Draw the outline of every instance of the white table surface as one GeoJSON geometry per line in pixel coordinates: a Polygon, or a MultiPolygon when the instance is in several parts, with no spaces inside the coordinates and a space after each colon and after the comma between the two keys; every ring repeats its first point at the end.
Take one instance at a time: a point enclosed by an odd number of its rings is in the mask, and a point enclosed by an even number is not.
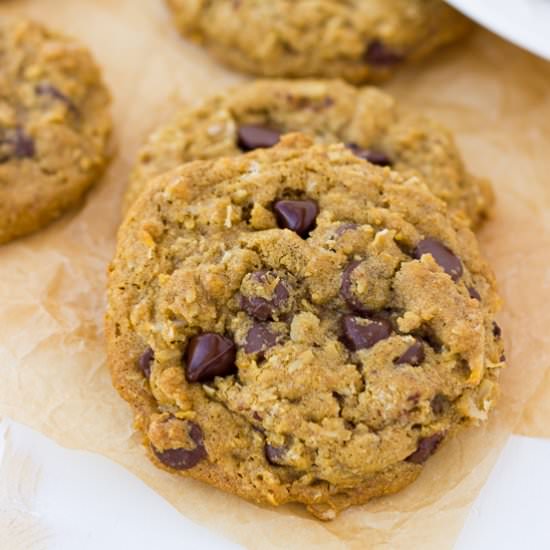
{"type": "MultiPolygon", "coordinates": [[[[191,550],[232,550],[241,548],[184,518],[174,508],[139,479],[114,462],[90,453],[64,449],[42,435],[9,419],[0,422],[0,550],[117,550],[123,549],[150,550],[159,548],[191,550]]],[[[550,550],[550,518],[548,502],[550,493],[550,441],[512,436],[471,512],[455,550],[515,550],[522,547],[531,550],[550,550]]]]}

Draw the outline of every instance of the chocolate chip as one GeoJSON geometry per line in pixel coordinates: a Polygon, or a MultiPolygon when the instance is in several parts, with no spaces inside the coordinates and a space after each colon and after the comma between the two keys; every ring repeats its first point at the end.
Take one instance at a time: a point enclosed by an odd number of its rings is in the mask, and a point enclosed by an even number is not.
{"type": "Polygon", "coordinates": [[[269,128],[256,125],[242,125],[238,127],[237,136],[237,142],[240,149],[245,152],[260,148],[270,148],[278,143],[281,135],[278,131],[269,128]]]}
{"type": "Polygon", "coordinates": [[[477,300],[477,301],[481,301],[481,297],[478,291],[473,287],[469,287],[468,290],[468,292],[471,298],[477,300]]]}
{"type": "Polygon", "coordinates": [[[27,135],[21,127],[17,127],[15,131],[14,135],[6,141],[12,145],[13,153],[16,158],[20,159],[29,158],[33,158],[35,154],[35,146],[34,141],[31,137],[27,135]]]}
{"type": "Polygon", "coordinates": [[[415,367],[420,365],[425,359],[425,354],[424,347],[423,343],[418,340],[413,344],[398,358],[393,363],[399,365],[404,364],[408,364],[415,367]]]}
{"type": "Polygon", "coordinates": [[[380,39],[375,39],[368,44],[364,57],[365,61],[376,67],[386,67],[393,66],[400,63],[404,60],[404,55],[392,48],[386,45],[380,39]]]}
{"type": "Polygon", "coordinates": [[[423,464],[430,456],[434,454],[444,437],[444,433],[437,433],[433,435],[419,440],[418,446],[416,451],[406,458],[406,461],[416,464],[423,464]]]}
{"type": "MultiPolygon", "coordinates": [[[[261,321],[266,321],[272,318],[277,309],[283,306],[290,296],[286,284],[280,278],[273,291],[272,298],[269,300],[259,296],[249,296],[241,295],[240,300],[240,307],[251,316],[261,321]]],[[[276,277],[275,273],[267,271],[258,271],[251,274],[251,278],[260,283],[267,283],[269,275],[276,277]]]]}
{"type": "Polygon", "coordinates": [[[502,335],[502,331],[500,326],[495,322],[493,322],[493,334],[495,338],[500,339],[502,335]]]}
{"type": "Polygon", "coordinates": [[[353,293],[352,286],[352,272],[363,262],[359,261],[351,261],[342,273],[342,279],[340,289],[340,295],[352,309],[364,315],[368,315],[370,312],[353,293]]]}
{"type": "Polygon", "coordinates": [[[203,433],[200,427],[193,422],[189,422],[189,436],[195,444],[195,448],[190,450],[182,448],[170,449],[163,451],[159,451],[153,447],[154,453],[162,463],[177,470],[186,470],[194,467],[202,460],[208,456],[203,441],[203,433]]]}
{"type": "Polygon", "coordinates": [[[462,275],[463,271],[462,263],[450,249],[442,243],[436,239],[429,237],[419,242],[413,252],[413,256],[417,259],[419,259],[426,254],[431,254],[436,263],[442,267],[443,269],[455,282],[459,280],[462,275]]]}
{"type": "Polygon", "coordinates": [[[354,143],[350,143],[345,145],[358,157],[371,163],[372,164],[384,167],[388,166],[392,167],[393,163],[387,155],[382,152],[374,150],[361,148],[361,147],[354,143]]]}
{"type": "Polygon", "coordinates": [[[434,414],[439,415],[443,414],[450,404],[448,399],[445,395],[441,394],[437,394],[431,401],[430,405],[434,414]]]}
{"type": "Polygon", "coordinates": [[[148,347],[143,353],[139,359],[138,363],[141,370],[146,377],[149,378],[151,373],[151,365],[154,360],[154,352],[152,348],[148,347]]]}
{"type": "Polygon", "coordinates": [[[407,402],[408,401],[412,402],[415,406],[417,405],[419,401],[421,396],[420,392],[416,392],[407,397],[407,402]]]}
{"type": "Polygon", "coordinates": [[[254,324],[247,333],[245,347],[244,346],[245,352],[250,354],[254,353],[263,352],[275,345],[280,336],[280,335],[273,331],[268,324],[254,324]]]}
{"type": "Polygon", "coordinates": [[[309,235],[310,231],[314,229],[317,216],[319,213],[319,208],[317,202],[310,200],[279,200],[274,205],[274,209],[278,225],[281,228],[289,229],[295,232],[304,239],[309,235]]]}
{"type": "Polygon", "coordinates": [[[273,465],[279,465],[281,458],[283,458],[286,453],[287,449],[284,447],[276,447],[269,444],[266,444],[264,448],[266,458],[269,463],[273,465]]]}
{"type": "Polygon", "coordinates": [[[506,362],[506,357],[504,353],[502,353],[499,360],[501,361],[499,362],[506,362]]]}
{"type": "Polygon", "coordinates": [[[64,94],[56,87],[49,83],[38,83],[35,88],[37,95],[44,96],[48,96],[57,100],[63,103],[74,113],[79,113],[77,108],[71,99],[64,94]]]}
{"type": "Polygon", "coordinates": [[[370,348],[380,341],[389,337],[392,332],[392,327],[389,321],[382,319],[362,319],[349,315],[345,315],[342,322],[344,335],[344,341],[348,348],[353,351],[370,348]]]}
{"type": "Polygon", "coordinates": [[[186,375],[188,382],[202,382],[210,380],[217,376],[226,376],[235,372],[236,368],[235,362],[236,352],[235,344],[228,338],[219,334],[213,333],[204,333],[191,338],[185,353],[186,375]]]}

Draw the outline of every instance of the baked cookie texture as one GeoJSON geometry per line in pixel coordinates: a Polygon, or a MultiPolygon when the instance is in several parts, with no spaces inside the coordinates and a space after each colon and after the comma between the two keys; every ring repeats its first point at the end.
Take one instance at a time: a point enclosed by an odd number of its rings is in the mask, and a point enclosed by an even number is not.
{"type": "Polygon", "coordinates": [[[176,24],[183,35],[207,47],[213,55],[235,69],[256,75],[272,77],[339,77],[354,83],[385,80],[403,65],[420,60],[435,50],[464,36],[471,27],[470,21],[440,0],[166,0],[176,24]]]}
{"type": "Polygon", "coordinates": [[[135,424],[154,463],[169,471],[196,478],[255,502],[277,505],[293,501],[303,503],[319,519],[330,520],[342,509],[396,491],[415,480],[429,456],[459,428],[485,420],[498,394],[498,374],[505,362],[500,330],[493,320],[499,305],[493,273],[480,255],[476,239],[462,218],[450,215],[443,202],[434,197],[417,177],[410,177],[364,162],[342,145],[315,144],[300,134],[289,134],[277,146],[229,158],[189,163],[159,177],[134,203],[120,229],[116,254],[110,267],[106,327],[108,358],[114,385],[135,412],[135,424]]]}
{"type": "Polygon", "coordinates": [[[17,19],[0,21],[0,244],[43,227],[80,201],[85,192],[100,176],[107,162],[108,139],[111,131],[111,120],[109,112],[110,97],[101,79],[100,72],[88,50],[72,39],[52,31],[35,22],[17,19]]]}
{"type": "Polygon", "coordinates": [[[154,176],[192,160],[231,156],[259,147],[267,147],[276,143],[282,133],[295,131],[309,134],[321,143],[344,142],[360,157],[379,165],[391,166],[405,176],[419,175],[436,195],[447,203],[454,212],[463,212],[476,227],[490,214],[495,199],[490,183],[467,172],[453,138],[449,131],[431,119],[399,106],[391,96],[373,87],[356,88],[337,80],[261,80],[243,85],[205,101],[197,107],[184,108],[169,123],[152,134],[141,151],[130,181],[125,203],[127,207],[154,176]]]}

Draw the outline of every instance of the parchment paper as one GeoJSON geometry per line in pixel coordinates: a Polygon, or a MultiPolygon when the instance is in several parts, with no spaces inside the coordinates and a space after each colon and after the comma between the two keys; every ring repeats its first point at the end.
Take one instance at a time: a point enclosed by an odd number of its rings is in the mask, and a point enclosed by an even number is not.
{"type": "Polygon", "coordinates": [[[432,113],[454,130],[471,170],[493,179],[499,200],[496,218],[481,231],[482,245],[497,271],[506,306],[501,318],[511,367],[502,376],[502,401],[486,427],[470,431],[448,444],[430,462],[418,482],[401,493],[346,512],[335,522],[322,524],[306,516],[298,507],[263,509],[190,480],[177,479],[152,467],[145,457],[132,430],[130,410],[112,389],[105,363],[103,329],[105,269],[113,250],[122,193],[131,162],[148,131],[169,115],[178,101],[194,101],[244,78],[221,68],[199,49],[181,40],[172,28],[161,0],[11,0],[1,2],[0,15],[28,13],[79,37],[91,47],[104,68],[105,76],[113,92],[118,153],[106,177],[88,198],[84,206],[45,231],[0,249],[0,416],[8,416],[44,433],[63,445],[104,454],[126,466],[173,503],[181,513],[251,548],[407,548],[440,549],[452,547],[469,507],[484,482],[509,434],[518,422],[525,402],[542,387],[540,383],[550,362],[550,307],[550,184],[550,66],[483,31],[424,65],[421,71],[408,69],[387,87],[403,102],[432,113]]]}

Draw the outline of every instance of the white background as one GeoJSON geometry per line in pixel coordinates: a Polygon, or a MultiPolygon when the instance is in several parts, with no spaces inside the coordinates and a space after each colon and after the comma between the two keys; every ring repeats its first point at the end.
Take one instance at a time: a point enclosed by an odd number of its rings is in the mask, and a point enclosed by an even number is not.
{"type": "MultiPolygon", "coordinates": [[[[161,550],[199,550],[236,549],[240,547],[211,533],[181,516],[173,507],[140,480],[120,466],[98,455],[61,448],[44,436],[10,420],[0,421],[0,550],[161,550]]],[[[550,550],[550,441],[512,436],[471,512],[455,550],[515,550],[522,547],[531,550],[550,550]]]]}

